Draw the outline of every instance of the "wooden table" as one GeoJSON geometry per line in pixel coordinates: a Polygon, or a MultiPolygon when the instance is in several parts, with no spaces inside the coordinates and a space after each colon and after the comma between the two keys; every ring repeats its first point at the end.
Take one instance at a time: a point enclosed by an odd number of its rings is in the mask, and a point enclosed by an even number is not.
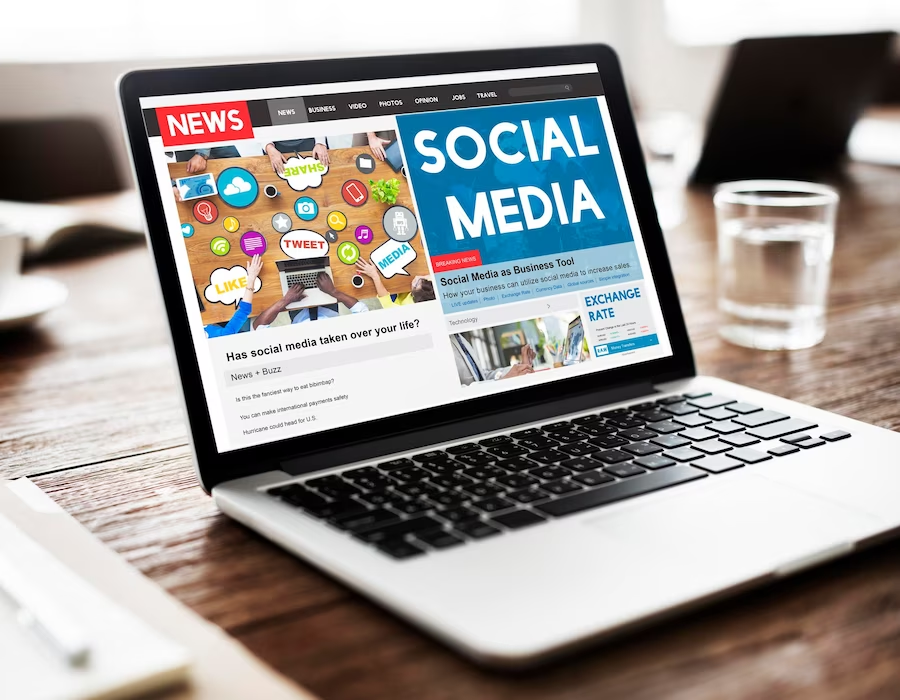
{"type": "MultiPolygon", "coordinates": [[[[177,203],[180,223],[193,225],[194,234],[184,239],[198,293],[202,297],[214,270],[238,265],[246,266],[248,257],[240,247],[241,236],[248,231],[257,231],[266,238],[267,245],[260,277],[262,288],[254,295],[252,316],[257,315],[282,297],[283,293],[276,261],[289,259],[279,246],[282,234],[273,227],[273,217],[281,212],[292,220],[292,229],[308,229],[323,235],[339,227],[329,224],[329,213],[340,212],[346,217],[346,227],[336,231],[338,237],[330,245],[328,254],[336,288],[358,299],[375,297],[374,283],[366,276],[362,288],[354,288],[351,283],[356,267],[342,263],[336,253],[339,245],[346,240],[358,246],[361,255],[368,258],[372,250],[389,240],[382,223],[383,214],[391,205],[375,201],[371,194],[361,206],[350,206],[341,195],[342,185],[349,180],[358,180],[369,191],[368,181],[396,178],[402,182],[396,204],[414,210],[407,178],[394,172],[387,163],[376,160],[366,146],[329,150],[330,164],[320,186],[294,192],[287,182],[275,173],[267,156],[214,159],[208,161],[207,172],[217,178],[227,168],[237,167],[248,171],[258,183],[259,193],[254,202],[246,207],[238,208],[227,205],[219,195],[207,198],[218,210],[216,218],[210,224],[194,214],[194,207],[200,199],[177,203]],[[301,197],[309,197],[318,204],[318,215],[311,221],[301,220],[294,211],[294,202],[301,197]],[[212,239],[222,236],[230,242],[230,252],[221,256],[214,254],[210,247],[212,239]],[[356,158],[360,155],[369,156],[375,163],[375,171],[366,175],[356,168],[356,158]],[[368,242],[362,244],[355,236],[356,227],[367,225],[373,234],[368,242]],[[225,221],[230,217],[237,219],[239,226],[235,231],[226,230],[225,221]],[[274,185],[279,194],[269,199],[263,192],[266,185],[274,185]]],[[[409,242],[418,257],[406,267],[409,276],[397,275],[382,280],[389,293],[409,292],[413,276],[429,274],[421,242],[422,236],[418,234],[409,242]]],[[[202,315],[203,324],[226,322],[234,312],[234,306],[205,300],[202,315]]],[[[172,180],[187,176],[185,163],[170,163],[169,172],[172,180]]]]}
{"type": "MultiPolygon", "coordinates": [[[[539,672],[513,677],[479,670],[424,635],[221,515],[197,486],[189,457],[162,313],[154,295],[141,292],[128,281],[152,278],[151,262],[144,248],[134,248],[100,257],[34,270],[62,280],[72,288],[68,306],[45,318],[37,332],[1,337],[0,473],[8,477],[28,475],[105,542],[182,601],[231,633],[266,661],[324,698],[379,700],[638,698],[696,699],[794,697],[824,698],[897,697],[900,693],[900,541],[892,542],[586,653],[539,672]]],[[[826,340],[815,349],[770,354],[727,345],[717,337],[714,303],[714,227],[708,193],[689,193],[689,220],[667,237],[700,370],[889,428],[900,429],[900,170],[854,165],[844,181],[826,340]]]]}

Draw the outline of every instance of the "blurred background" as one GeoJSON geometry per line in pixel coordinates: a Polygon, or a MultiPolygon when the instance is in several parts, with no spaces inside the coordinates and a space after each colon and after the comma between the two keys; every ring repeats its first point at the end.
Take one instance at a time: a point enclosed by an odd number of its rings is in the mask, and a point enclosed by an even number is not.
{"type": "MultiPolygon", "coordinates": [[[[558,0],[457,1],[450,6],[411,0],[396,0],[388,5],[356,0],[258,0],[250,4],[240,0],[190,4],[167,0],[145,3],[82,0],[77,3],[54,0],[42,3],[15,3],[5,8],[0,33],[0,159],[7,167],[0,169],[0,200],[43,201],[128,189],[133,185],[117,113],[115,81],[123,72],[142,67],[373,54],[591,42],[609,43],[620,53],[637,112],[664,228],[675,226],[683,218],[678,198],[698,148],[703,122],[714,96],[733,42],[746,37],[844,33],[900,29],[900,2],[889,0],[558,0]],[[60,178],[43,176],[42,158],[52,153],[60,168],[60,178]]],[[[896,100],[900,94],[900,64],[895,50],[895,64],[875,102],[896,100]]]]}

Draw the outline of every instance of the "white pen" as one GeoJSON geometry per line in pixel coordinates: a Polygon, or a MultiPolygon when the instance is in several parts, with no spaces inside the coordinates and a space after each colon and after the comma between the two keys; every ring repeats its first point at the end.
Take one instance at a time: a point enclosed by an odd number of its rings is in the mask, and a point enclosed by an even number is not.
{"type": "Polygon", "coordinates": [[[0,596],[7,598],[16,608],[16,619],[24,627],[30,630],[70,666],[85,666],[90,658],[90,647],[87,636],[67,612],[29,584],[10,563],[6,558],[0,556],[0,596]]]}

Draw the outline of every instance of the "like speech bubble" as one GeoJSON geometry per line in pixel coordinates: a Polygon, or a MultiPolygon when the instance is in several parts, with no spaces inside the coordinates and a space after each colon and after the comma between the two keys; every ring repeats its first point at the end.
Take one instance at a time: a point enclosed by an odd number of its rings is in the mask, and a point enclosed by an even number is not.
{"type": "MultiPolygon", "coordinates": [[[[221,303],[227,305],[234,305],[240,300],[247,285],[247,271],[245,267],[238,265],[229,268],[217,268],[210,275],[209,285],[204,289],[204,297],[211,303],[221,303]]],[[[261,279],[256,278],[253,292],[259,291],[262,285],[261,279]]]]}
{"type": "Polygon", "coordinates": [[[417,257],[416,252],[409,243],[392,240],[388,240],[373,251],[370,257],[372,263],[376,265],[383,277],[390,278],[397,274],[410,275],[404,268],[413,262],[417,257]]]}

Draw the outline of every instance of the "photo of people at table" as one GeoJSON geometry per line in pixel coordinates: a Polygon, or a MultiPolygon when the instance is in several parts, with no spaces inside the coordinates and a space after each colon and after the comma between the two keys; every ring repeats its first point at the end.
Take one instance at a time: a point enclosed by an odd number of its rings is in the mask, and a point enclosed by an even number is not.
{"type": "Polygon", "coordinates": [[[589,357],[581,316],[578,312],[556,314],[452,334],[450,339],[460,383],[465,386],[479,383],[512,379],[547,370],[579,364],[589,357]]]}
{"type": "Polygon", "coordinates": [[[283,130],[270,127],[256,129],[257,141],[169,152],[168,166],[183,239],[194,278],[202,323],[209,338],[331,318],[436,300],[422,244],[422,239],[395,131],[378,131],[332,136],[317,135],[310,124],[307,132],[286,139],[283,130]]]}

